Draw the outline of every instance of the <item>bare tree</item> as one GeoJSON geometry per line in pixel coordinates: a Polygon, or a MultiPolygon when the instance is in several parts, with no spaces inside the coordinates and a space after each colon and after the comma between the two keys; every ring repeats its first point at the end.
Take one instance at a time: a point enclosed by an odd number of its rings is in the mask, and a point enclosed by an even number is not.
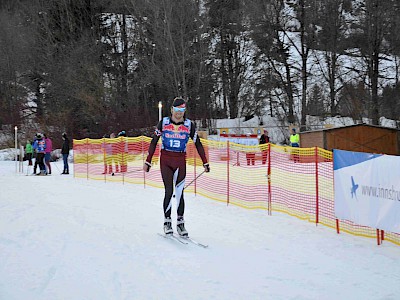
{"type": "Polygon", "coordinates": [[[290,48],[292,44],[288,41],[286,33],[291,30],[292,23],[291,23],[283,0],[270,0],[266,1],[260,0],[253,0],[249,6],[251,10],[251,18],[253,37],[259,51],[258,58],[259,64],[263,66],[266,76],[262,76],[271,83],[264,85],[270,88],[275,87],[278,101],[281,103],[280,107],[284,110],[289,123],[295,123],[294,104],[294,94],[295,88],[294,83],[296,80],[296,71],[293,67],[293,59],[291,56],[290,48]],[[283,98],[280,91],[283,91],[283,98]]]}
{"type": "Polygon", "coordinates": [[[320,68],[321,75],[328,84],[329,90],[329,107],[331,116],[335,116],[337,112],[337,93],[342,87],[340,77],[342,73],[340,70],[342,67],[340,59],[344,57],[345,51],[349,45],[346,32],[348,32],[351,22],[344,17],[351,11],[351,0],[320,0],[318,7],[318,15],[314,23],[320,28],[316,35],[316,49],[323,51],[323,62],[317,56],[317,63],[320,68]]]}
{"type": "Polygon", "coordinates": [[[285,33],[292,47],[298,54],[300,58],[300,62],[301,92],[301,116],[300,125],[302,129],[305,129],[306,117],[308,113],[307,96],[309,73],[311,66],[309,66],[309,59],[311,51],[315,48],[315,44],[316,28],[315,23],[317,15],[317,11],[319,4],[317,0],[299,0],[288,2],[288,6],[293,9],[295,17],[292,21],[295,25],[291,29],[299,35],[300,42],[298,45],[297,39],[293,38],[293,34],[289,34],[285,33]]]}
{"type": "Polygon", "coordinates": [[[359,20],[358,24],[355,24],[355,31],[352,39],[358,48],[365,63],[366,73],[368,77],[367,84],[370,90],[369,116],[371,117],[373,124],[379,124],[379,93],[380,87],[379,80],[382,75],[382,66],[381,62],[388,57],[390,47],[386,41],[390,31],[390,25],[395,16],[399,14],[399,6],[395,0],[366,0],[361,2],[356,12],[359,20]]]}
{"type": "Polygon", "coordinates": [[[238,117],[239,111],[239,102],[240,93],[248,65],[247,60],[249,45],[248,34],[246,31],[244,11],[245,1],[239,0],[228,0],[224,1],[210,0],[206,2],[213,40],[215,57],[215,66],[219,69],[216,75],[217,95],[221,98],[223,114],[220,116],[234,118],[238,117]]]}
{"type": "Polygon", "coordinates": [[[134,47],[134,58],[135,82],[130,83],[137,89],[138,97],[142,98],[142,102],[147,104],[145,110],[154,119],[158,115],[149,109],[157,106],[158,101],[163,101],[167,113],[171,100],[178,95],[187,98],[191,103],[189,107],[190,113],[202,118],[206,118],[210,100],[209,93],[210,69],[207,65],[208,46],[209,42],[205,33],[207,28],[200,4],[196,1],[153,1],[143,3],[135,3],[138,1],[131,1],[127,7],[129,13],[135,18],[134,36],[130,36],[131,42],[134,47]]]}

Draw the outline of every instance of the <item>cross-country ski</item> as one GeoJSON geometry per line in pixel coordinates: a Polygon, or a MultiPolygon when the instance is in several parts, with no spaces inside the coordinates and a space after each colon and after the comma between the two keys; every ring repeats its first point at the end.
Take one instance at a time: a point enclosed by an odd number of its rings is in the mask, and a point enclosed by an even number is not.
{"type": "Polygon", "coordinates": [[[189,242],[200,247],[204,248],[208,248],[208,245],[201,243],[195,240],[190,237],[183,237],[176,234],[164,234],[158,233],[158,235],[166,239],[171,239],[179,242],[183,244],[188,244],[189,242]]]}
{"type": "Polygon", "coordinates": [[[190,241],[189,242],[203,248],[208,248],[208,245],[201,243],[195,240],[190,237],[182,237],[180,238],[186,241],[190,241]]]}
{"type": "Polygon", "coordinates": [[[164,234],[158,233],[158,235],[166,239],[168,239],[176,241],[182,244],[187,244],[189,243],[184,240],[180,238],[173,234],[164,234]]]}

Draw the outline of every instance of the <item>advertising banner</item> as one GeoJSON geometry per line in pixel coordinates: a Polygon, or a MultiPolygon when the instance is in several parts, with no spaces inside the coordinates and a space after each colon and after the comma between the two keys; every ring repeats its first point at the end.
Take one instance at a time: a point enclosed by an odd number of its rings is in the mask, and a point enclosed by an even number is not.
{"type": "Polygon", "coordinates": [[[249,146],[252,146],[260,144],[259,143],[258,136],[255,134],[220,134],[220,141],[229,141],[233,143],[249,146]]]}
{"type": "Polygon", "coordinates": [[[364,153],[339,150],[333,150],[334,168],[334,186],[335,214],[336,218],[351,221],[357,224],[388,231],[396,233],[400,233],[400,157],[396,156],[364,153]]]}

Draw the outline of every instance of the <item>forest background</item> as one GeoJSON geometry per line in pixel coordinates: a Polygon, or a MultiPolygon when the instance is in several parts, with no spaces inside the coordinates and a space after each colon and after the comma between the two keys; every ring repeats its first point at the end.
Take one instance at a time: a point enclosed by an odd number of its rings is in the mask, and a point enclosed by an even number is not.
{"type": "Polygon", "coordinates": [[[284,125],[293,124],[308,131],[307,116],[331,117],[339,115],[352,118],[356,124],[366,118],[378,126],[382,117],[395,120],[400,129],[400,0],[134,0],[2,0],[0,4],[0,123],[2,132],[12,134],[15,125],[27,136],[33,136],[37,129],[55,135],[65,131],[75,138],[98,138],[107,133],[124,129],[131,136],[150,133],[158,120],[158,102],[163,102],[163,115],[167,115],[173,98],[180,95],[188,100],[188,115],[211,134],[215,133],[217,119],[251,118],[257,116],[261,127],[265,115],[273,117],[284,125]]]}

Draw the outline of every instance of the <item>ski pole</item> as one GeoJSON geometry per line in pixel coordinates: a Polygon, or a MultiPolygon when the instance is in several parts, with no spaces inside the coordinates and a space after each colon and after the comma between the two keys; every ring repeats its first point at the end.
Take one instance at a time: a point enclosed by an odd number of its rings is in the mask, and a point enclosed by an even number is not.
{"type": "MultiPolygon", "coordinates": [[[[190,183],[186,185],[183,189],[184,190],[188,187],[202,175],[205,173],[205,170],[202,172],[193,179],[190,183]]],[[[175,194],[173,196],[175,199],[175,194]]]]}
{"type": "Polygon", "coordinates": [[[203,171],[198,175],[188,184],[183,188],[186,189],[188,187],[196,180],[202,175],[205,173],[205,170],[203,171]]]}
{"type": "MultiPolygon", "coordinates": [[[[120,175],[124,174],[133,173],[141,171],[143,171],[143,169],[137,169],[139,170],[135,170],[126,172],[119,173],[120,175]]],[[[114,173],[114,172],[110,175],[112,176],[119,175],[114,173]]]]}
{"type": "Polygon", "coordinates": [[[58,172],[60,172],[60,168],[58,166],[56,161],[55,160],[53,165],[55,165],[58,170],[58,172]]]}

